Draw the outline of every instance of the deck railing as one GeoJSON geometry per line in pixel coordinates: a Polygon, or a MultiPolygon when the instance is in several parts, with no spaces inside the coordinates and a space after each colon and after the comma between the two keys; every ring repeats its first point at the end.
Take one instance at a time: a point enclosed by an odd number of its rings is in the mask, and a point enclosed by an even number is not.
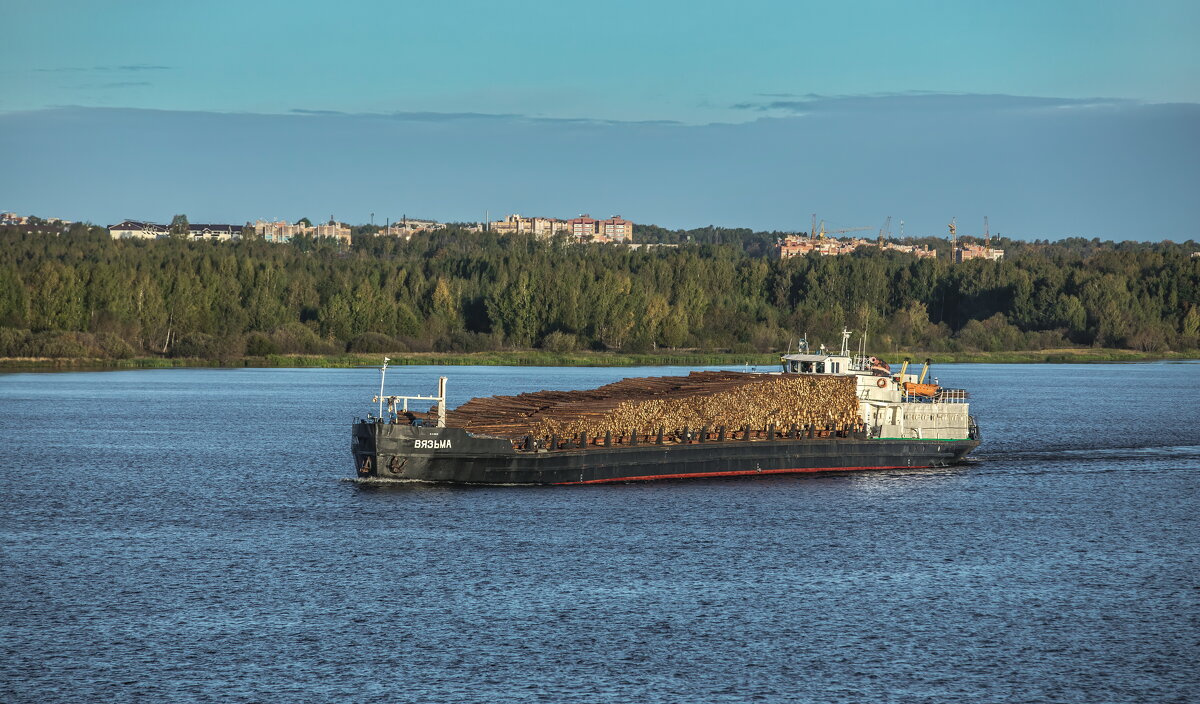
{"type": "Polygon", "coordinates": [[[955,389],[942,387],[938,389],[934,396],[928,396],[915,394],[901,393],[901,401],[905,403],[940,403],[963,404],[968,403],[969,399],[969,392],[964,389],[955,389]]]}

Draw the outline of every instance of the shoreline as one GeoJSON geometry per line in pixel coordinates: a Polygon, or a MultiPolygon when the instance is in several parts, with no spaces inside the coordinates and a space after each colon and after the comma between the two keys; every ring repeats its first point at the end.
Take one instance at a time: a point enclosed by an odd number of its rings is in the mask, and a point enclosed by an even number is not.
{"type": "MultiPolygon", "coordinates": [[[[222,359],[143,357],[123,359],[84,358],[0,358],[0,372],[194,368],[350,368],[378,366],[385,355],[390,356],[390,366],[538,366],[555,367],[720,366],[776,366],[779,361],[779,353],[704,353],[700,352],[644,353],[583,352],[559,353],[536,350],[517,350],[502,352],[450,353],[398,353],[319,355],[276,355],[222,359]]],[[[991,352],[932,353],[924,352],[893,352],[880,355],[896,364],[906,357],[916,364],[928,358],[935,364],[980,363],[1004,364],[1037,363],[1065,364],[1188,361],[1200,359],[1200,351],[1154,353],[1114,349],[1071,348],[1061,349],[991,352]]]]}

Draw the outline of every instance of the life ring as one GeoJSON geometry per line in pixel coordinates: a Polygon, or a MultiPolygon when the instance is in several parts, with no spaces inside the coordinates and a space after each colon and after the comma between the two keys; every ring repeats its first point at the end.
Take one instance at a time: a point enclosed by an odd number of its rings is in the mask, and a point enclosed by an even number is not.
{"type": "Polygon", "coordinates": [[[877,386],[882,389],[887,387],[887,383],[886,379],[882,378],[881,378],[877,380],[877,386]]]}

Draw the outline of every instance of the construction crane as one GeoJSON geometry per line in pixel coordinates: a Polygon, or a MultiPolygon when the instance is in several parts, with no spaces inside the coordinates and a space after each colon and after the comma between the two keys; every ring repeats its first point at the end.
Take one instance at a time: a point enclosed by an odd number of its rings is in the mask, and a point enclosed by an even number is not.
{"type": "Polygon", "coordinates": [[[820,238],[823,239],[825,235],[839,234],[849,232],[874,229],[870,227],[858,227],[829,230],[824,229],[824,224],[822,221],[820,228],[820,238]]]}
{"type": "MultiPolygon", "coordinates": [[[[830,230],[826,230],[824,220],[821,221],[818,229],[814,213],[813,217],[814,221],[813,230],[817,239],[822,240],[828,235],[838,234],[855,231],[870,230],[870,227],[859,227],[830,230]]],[[[814,236],[811,232],[810,237],[814,236]]]]}
{"type": "Polygon", "coordinates": [[[882,227],[880,228],[878,237],[880,246],[884,244],[885,240],[890,234],[890,224],[892,216],[888,215],[882,227]]]}
{"type": "Polygon", "coordinates": [[[952,219],[948,226],[951,237],[951,261],[956,262],[961,261],[958,251],[956,236],[956,218],[952,217],[952,219]]]}
{"type": "Polygon", "coordinates": [[[984,216],[985,234],[984,232],[985,242],[985,246],[990,246],[990,229],[987,216],[984,216]]]}

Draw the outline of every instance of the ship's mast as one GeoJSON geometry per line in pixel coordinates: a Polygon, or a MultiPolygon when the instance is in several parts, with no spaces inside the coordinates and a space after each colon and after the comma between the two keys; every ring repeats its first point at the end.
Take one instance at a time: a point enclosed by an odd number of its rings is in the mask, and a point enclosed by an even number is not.
{"type": "Polygon", "coordinates": [[[446,412],[446,387],[447,377],[439,377],[438,392],[438,414],[437,427],[441,428],[445,428],[446,412]]]}
{"type": "Polygon", "coordinates": [[[383,362],[383,364],[380,369],[381,374],[379,398],[379,418],[383,418],[384,390],[384,383],[387,365],[389,358],[385,356],[383,362]]]}

